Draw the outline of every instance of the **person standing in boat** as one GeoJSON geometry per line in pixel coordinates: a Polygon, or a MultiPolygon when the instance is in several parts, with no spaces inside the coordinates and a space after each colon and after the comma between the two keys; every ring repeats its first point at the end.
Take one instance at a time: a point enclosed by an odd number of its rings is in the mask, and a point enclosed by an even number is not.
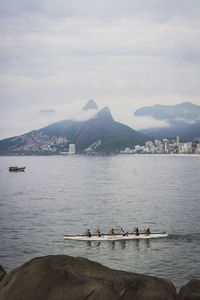
{"type": "Polygon", "coordinates": [[[91,237],[91,233],[89,229],[88,229],[86,233],[86,235],[87,237],[91,237]]]}

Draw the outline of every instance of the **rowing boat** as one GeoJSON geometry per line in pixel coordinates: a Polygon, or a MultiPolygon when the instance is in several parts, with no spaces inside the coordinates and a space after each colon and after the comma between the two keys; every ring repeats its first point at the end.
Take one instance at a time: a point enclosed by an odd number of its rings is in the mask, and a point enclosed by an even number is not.
{"type": "Polygon", "coordinates": [[[111,234],[103,234],[99,237],[98,235],[93,235],[90,237],[89,237],[85,235],[78,235],[74,236],[70,235],[65,235],[64,238],[66,240],[86,241],[109,241],[128,240],[132,240],[145,239],[164,238],[168,237],[168,234],[165,232],[161,232],[163,233],[152,233],[148,235],[144,234],[134,235],[136,234],[129,234],[125,236],[124,236],[121,234],[109,235],[111,234]]]}

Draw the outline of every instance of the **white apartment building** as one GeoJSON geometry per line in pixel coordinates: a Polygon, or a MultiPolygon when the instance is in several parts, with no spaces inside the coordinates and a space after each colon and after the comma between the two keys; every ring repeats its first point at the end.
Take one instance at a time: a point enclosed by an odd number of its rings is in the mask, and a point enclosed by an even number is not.
{"type": "Polygon", "coordinates": [[[164,151],[163,143],[162,145],[160,142],[159,146],[158,144],[155,150],[156,153],[163,153],[164,151]]]}
{"type": "Polygon", "coordinates": [[[145,146],[150,148],[154,146],[153,142],[151,141],[147,141],[146,143],[145,141],[145,146]]]}
{"type": "Polygon", "coordinates": [[[141,146],[140,145],[136,145],[135,148],[135,152],[137,152],[141,150],[141,146]]]}
{"type": "Polygon", "coordinates": [[[186,143],[180,144],[179,151],[181,153],[191,153],[192,151],[192,144],[193,143],[190,142],[186,143]]]}
{"type": "Polygon", "coordinates": [[[168,153],[169,145],[169,140],[167,139],[163,139],[164,148],[164,152],[167,153],[168,153]]]}
{"type": "Polygon", "coordinates": [[[126,147],[124,151],[124,153],[130,154],[133,153],[133,150],[130,149],[130,147],[126,147]]]}
{"type": "Polygon", "coordinates": [[[75,144],[69,144],[69,154],[75,154],[75,144]]]}
{"type": "Polygon", "coordinates": [[[154,143],[157,147],[157,145],[161,145],[162,144],[161,140],[157,139],[155,139],[154,143]]]}
{"type": "Polygon", "coordinates": [[[180,142],[180,137],[178,135],[176,138],[176,144],[178,145],[180,142]]]}
{"type": "Polygon", "coordinates": [[[195,152],[198,154],[200,154],[200,142],[198,145],[197,143],[197,147],[195,152]]]}

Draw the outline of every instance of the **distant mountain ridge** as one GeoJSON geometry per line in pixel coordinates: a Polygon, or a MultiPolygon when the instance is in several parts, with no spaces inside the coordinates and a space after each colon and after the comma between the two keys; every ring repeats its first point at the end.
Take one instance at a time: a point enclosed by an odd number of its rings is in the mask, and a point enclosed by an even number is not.
{"type": "Polygon", "coordinates": [[[152,117],[157,120],[161,120],[166,121],[170,125],[167,127],[147,128],[139,131],[150,136],[157,138],[169,138],[177,136],[180,136],[182,140],[189,141],[193,140],[196,137],[200,137],[200,106],[193,104],[190,102],[184,102],[184,103],[173,105],[167,106],[169,105],[156,105],[147,107],[143,107],[135,111],[134,116],[143,117],[147,116],[152,117]]]}
{"type": "Polygon", "coordinates": [[[125,125],[115,121],[114,120],[108,107],[105,107],[99,111],[96,104],[92,99],[84,106],[83,111],[87,111],[91,109],[96,109],[97,111],[96,115],[88,120],[84,121],[66,120],[60,121],[35,131],[29,132],[23,135],[7,139],[0,141],[0,155],[42,155],[59,154],[63,152],[67,152],[70,144],[72,143],[76,145],[76,152],[81,153],[92,152],[101,153],[107,154],[112,153],[118,153],[126,147],[132,147],[138,144],[143,145],[149,138],[125,125]]]}
{"type": "Polygon", "coordinates": [[[181,119],[187,122],[195,121],[200,121],[200,106],[193,104],[190,102],[182,102],[184,103],[173,105],[163,105],[157,104],[152,106],[144,107],[141,108],[135,111],[134,115],[137,116],[145,116],[150,115],[156,119],[161,120],[165,120],[167,119],[172,121],[172,122],[177,119],[181,119]]]}

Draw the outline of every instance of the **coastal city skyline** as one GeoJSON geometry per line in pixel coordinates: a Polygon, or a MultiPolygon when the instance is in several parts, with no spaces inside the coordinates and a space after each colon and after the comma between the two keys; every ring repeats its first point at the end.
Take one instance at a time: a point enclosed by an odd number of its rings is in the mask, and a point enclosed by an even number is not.
{"type": "Polygon", "coordinates": [[[171,140],[166,138],[162,140],[158,139],[156,139],[153,141],[147,141],[144,146],[138,145],[137,145],[132,149],[129,147],[127,147],[123,150],[119,152],[122,154],[190,154],[194,153],[196,154],[200,154],[200,138],[195,139],[194,142],[180,142],[180,138],[177,135],[176,140],[172,139],[171,140]]]}

